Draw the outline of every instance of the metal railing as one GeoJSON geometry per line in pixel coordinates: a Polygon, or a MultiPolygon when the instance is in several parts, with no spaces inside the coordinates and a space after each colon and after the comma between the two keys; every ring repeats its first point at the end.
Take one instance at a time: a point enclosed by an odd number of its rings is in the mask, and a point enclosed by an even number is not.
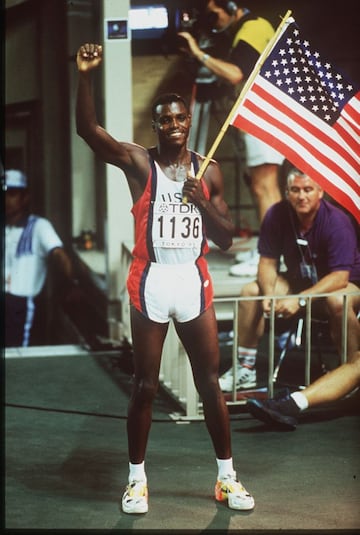
{"type": "MultiPolygon", "coordinates": [[[[312,328],[313,324],[312,303],[314,299],[322,298],[334,295],[332,291],[328,293],[310,294],[301,294],[306,300],[306,304],[304,321],[305,325],[305,334],[304,383],[307,387],[310,383],[311,355],[312,344],[311,339],[312,328]]],[[[275,311],[275,300],[286,297],[283,295],[274,295],[265,297],[271,301],[269,319],[268,362],[268,371],[267,392],[269,397],[272,397],[274,393],[275,349],[275,324],[276,320],[275,311]]],[[[241,297],[215,298],[213,303],[223,303],[227,302],[233,304],[233,312],[234,316],[233,323],[233,327],[234,335],[233,340],[232,363],[235,375],[236,371],[237,356],[238,324],[239,303],[242,301],[262,301],[265,296],[250,297],[241,297]]],[[[341,363],[346,361],[348,337],[347,325],[348,315],[348,300],[350,295],[358,294],[360,292],[349,292],[343,294],[342,337],[341,353],[340,358],[341,363]]],[[[233,384],[232,402],[236,402],[236,377],[233,384]]],[[[298,294],[288,294],[286,298],[298,298],[298,294]]]]}
{"type": "MultiPolygon", "coordinates": [[[[176,413],[173,417],[188,419],[202,418],[202,405],[194,385],[191,369],[187,355],[177,336],[174,328],[171,323],[164,348],[160,372],[160,381],[162,385],[182,407],[184,415],[176,413]]],[[[306,300],[305,316],[304,318],[305,330],[304,384],[308,385],[310,381],[312,338],[311,340],[312,324],[312,302],[315,298],[328,297],[334,293],[324,293],[315,295],[301,294],[306,300]]],[[[275,300],[286,297],[282,295],[265,296],[272,301],[269,317],[268,364],[267,397],[272,397],[274,393],[275,349],[276,342],[275,331],[275,300]]],[[[254,300],[262,301],[264,296],[247,297],[220,297],[214,298],[215,311],[218,304],[230,304],[233,308],[233,332],[232,365],[236,375],[238,328],[238,311],[240,302],[254,300]]],[[[342,363],[346,361],[348,337],[347,327],[348,313],[348,297],[359,292],[343,293],[342,345],[340,358],[342,363]]],[[[236,381],[235,377],[231,399],[227,403],[243,405],[244,400],[237,400],[236,381]]],[[[296,294],[285,296],[299,298],[296,294]]]]}
{"type": "MultiPolygon", "coordinates": [[[[202,405],[194,385],[191,368],[188,357],[176,333],[173,323],[170,322],[168,333],[164,345],[159,377],[162,387],[171,395],[181,408],[185,415],[176,415],[176,417],[188,419],[202,418],[202,405]]],[[[218,322],[232,318],[234,331],[232,361],[234,367],[237,358],[238,320],[238,306],[240,301],[249,300],[263,300],[264,296],[251,297],[229,296],[223,297],[217,295],[214,300],[215,311],[218,322]]],[[[270,398],[273,394],[274,386],[273,375],[274,371],[275,349],[275,300],[286,296],[275,295],[268,296],[271,300],[271,310],[269,320],[269,347],[267,393],[270,398]]],[[[332,293],[324,293],[323,294],[311,295],[301,294],[307,301],[305,312],[305,385],[309,384],[310,380],[311,350],[311,335],[312,299],[332,295],[332,293]]],[[[132,343],[131,335],[129,305],[126,295],[125,282],[122,289],[122,321],[117,327],[116,333],[120,338],[124,336],[132,343]]],[[[343,293],[343,300],[344,311],[342,326],[342,339],[341,362],[345,361],[347,350],[347,302],[349,294],[343,293]]],[[[132,258],[131,252],[133,244],[123,243],[121,253],[121,274],[124,281],[132,258]]],[[[245,403],[237,400],[236,389],[234,384],[230,403],[245,403]]],[[[358,295],[360,292],[352,292],[358,295]]]]}

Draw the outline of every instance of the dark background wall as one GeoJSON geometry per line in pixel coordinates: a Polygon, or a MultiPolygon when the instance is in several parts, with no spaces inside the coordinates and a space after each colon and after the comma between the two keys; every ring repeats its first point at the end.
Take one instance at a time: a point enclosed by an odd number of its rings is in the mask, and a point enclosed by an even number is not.
{"type": "MultiPolygon", "coordinates": [[[[4,36],[3,78],[5,90],[2,94],[4,105],[4,130],[13,147],[13,136],[24,148],[20,154],[16,149],[8,152],[8,165],[23,165],[30,177],[34,211],[51,219],[65,243],[72,246],[72,215],[74,168],[71,159],[71,139],[73,135],[73,116],[70,103],[74,91],[71,78],[76,48],[68,50],[69,12],[81,12],[82,27],[76,29],[76,39],[97,40],[103,23],[99,14],[101,0],[8,0],[3,20],[4,36]]],[[[149,41],[132,40],[132,71],[133,81],[132,108],[134,120],[134,141],[148,146],[154,143],[149,110],[153,98],[162,90],[175,90],[190,95],[196,71],[179,51],[176,45],[177,17],[179,10],[188,9],[203,13],[205,0],[131,0],[131,6],[163,3],[168,7],[170,16],[170,31],[161,38],[149,41]]],[[[269,19],[276,28],[289,8],[302,31],[321,55],[346,73],[360,86],[360,61],[358,0],[346,0],[337,4],[322,0],[247,0],[244,6],[269,19]]],[[[243,225],[243,217],[252,230],[256,229],[256,218],[254,206],[243,181],[238,179],[231,142],[225,139],[215,156],[220,161],[227,179],[226,190],[227,199],[237,220],[237,214],[241,216],[239,225],[243,225]]],[[[209,142],[214,140],[222,123],[214,116],[209,134],[209,142]]],[[[96,218],[102,224],[105,216],[97,197],[96,218]]],[[[47,324],[53,315],[53,307],[48,305],[47,324]]],[[[2,160],[7,147],[2,146],[2,160]]],[[[76,163],[80,156],[75,153],[76,163]]]]}
{"type": "MultiPolygon", "coordinates": [[[[360,84],[360,48],[358,44],[358,35],[360,27],[358,15],[359,0],[346,0],[336,3],[325,0],[245,0],[240,4],[256,13],[269,19],[276,28],[280,22],[280,18],[290,9],[292,14],[302,31],[311,39],[312,45],[324,56],[344,70],[356,81],[360,84]]],[[[134,50],[142,49],[142,53],[151,52],[156,49],[160,53],[173,53],[175,49],[174,31],[176,31],[176,21],[177,11],[186,9],[197,10],[200,16],[204,11],[206,0],[131,0],[131,6],[159,4],[164,4],[168,9],[170,16],[170,32],[166,39],[141,47],[139,43],[135,43],[134,50]]]]}

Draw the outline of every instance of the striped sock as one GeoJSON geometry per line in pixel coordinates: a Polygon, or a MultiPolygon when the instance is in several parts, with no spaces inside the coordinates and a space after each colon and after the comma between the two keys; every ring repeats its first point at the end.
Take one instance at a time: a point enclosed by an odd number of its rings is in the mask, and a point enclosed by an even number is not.
{"type": "Polygon", "coordinates": [[[241,365],[250,369],[252,369],[255,367],[256,361],[257,352],[257,348],[247,348],[239,345],[238,350],[238,359],[241,365]]]}

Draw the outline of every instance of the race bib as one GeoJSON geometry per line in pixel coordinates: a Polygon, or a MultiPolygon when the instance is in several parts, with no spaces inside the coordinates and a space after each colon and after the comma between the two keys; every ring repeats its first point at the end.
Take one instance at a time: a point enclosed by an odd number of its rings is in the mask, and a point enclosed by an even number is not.
{"type": "Polygon", "coordinates": [[[202,218],[198,209],[194,204],[157,202],[154,202],[153,217],[153,241],[154,247],[169,248],[193,248],[198,247],[202,240],[202,218]]]}

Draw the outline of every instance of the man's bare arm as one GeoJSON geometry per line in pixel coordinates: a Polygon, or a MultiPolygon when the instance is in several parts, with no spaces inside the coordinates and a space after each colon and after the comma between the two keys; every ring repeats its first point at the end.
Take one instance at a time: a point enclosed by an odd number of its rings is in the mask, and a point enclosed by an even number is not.
{"type": "Polygon", "coordinates": [[[137,182],[146,180],[149,170],[148,156],[146,149],[134,143],[119,142],[115,139],[98,123],[92,89],[92,71],[100,66],[102,59],[102,49],[101,45],[93,44],[85,44],[79,48],[77,55],[77,65],[79,73],[78,87],[76,105],[76,122],[77,132],[97,155],[101,160],[114,165],[122,169],[125,173],[128,179],[130,188],[134,196],[134,191],[137,182]]]}
{"type": "MultiPolygon", "coordinates": [[[[232,84],[235,85],[241,82],[244,77],[242,70],[236,65],[218,58],[215,58],[211,56],[206,59],[205,65],[216,75],[226,80],[232,84]]],[[[202,62],[202,58],[204,57],[204,51],[200,49],[194,37],[189,32],[179,32],[178,35],[182,37],[187,43],[188,48],[180,48],[185,52],[189,53],[199,61],[202,62]]]]}

